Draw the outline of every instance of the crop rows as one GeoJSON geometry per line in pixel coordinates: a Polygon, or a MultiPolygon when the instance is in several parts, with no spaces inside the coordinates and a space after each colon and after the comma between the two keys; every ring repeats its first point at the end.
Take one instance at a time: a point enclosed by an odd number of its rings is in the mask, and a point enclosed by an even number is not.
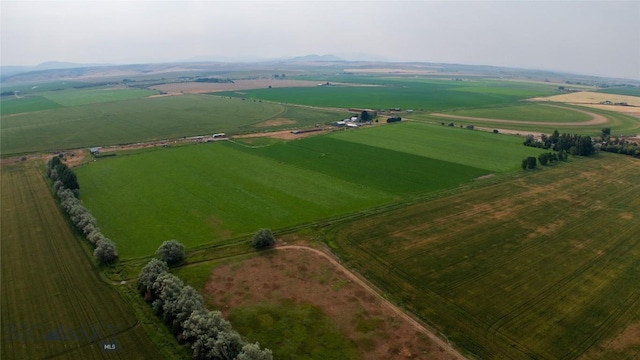
{"type": "Polygon", "coordinates": [[[2,280],[2,350],[1,357],[5,359],[65,357],[74,359],[101,358],[115,358],[130,359],[161,356],[138,323],[136,317],[115,290],[101,280],[90,264],[90,260],[60,212],[43,177],[35,167],[2,166],[2,280]],[[104,351],[104,345],[115,347],[112,351],[104,351]]]}
{"type": "MultiPolygon", "coordinates": [[[[598,349],[601,358],[616,358],[620,353],[603,345],[630,324],[640,322],[637,295],[639,267],[636,260],[640,254],[640,223],[637,216],[640,205],[635,195],[640,189],[635,179],[640,175],[637,161],[606,156],[611,165],[592,161],[576,162],[545,172],[411,207],[339,227],[329,234],[328,241],[351,264],[408,308],[445,333],[460,346],[476,356],[526,358],[530,356],[548,358],[575,358],[586,352],[598,349]]],[[[637,354],[637,347],[631,347],[621,354],[637,354]]]]}

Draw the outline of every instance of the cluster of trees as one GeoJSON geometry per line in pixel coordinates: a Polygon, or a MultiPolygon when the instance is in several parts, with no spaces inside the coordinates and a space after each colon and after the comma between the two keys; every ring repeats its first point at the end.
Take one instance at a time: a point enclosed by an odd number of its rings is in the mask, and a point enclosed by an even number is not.
{"type": "Polygon", "coordinates": [[[186,285],[176,276],[168,272],[169,267],[165,261],[155,258],[143,267],[138,277],[138,291],[153,308],[154,312],[167,324],[180,342],[190,344],[193,351],[193,359],[237,360],[273,360],[272,352],[268,349],[261,349],[258,342],[254,344],[244,342],[228,321],[224,319],[219,311],[210,311],[205,308],[203,298],[193,287],[186,285]]]}
{"type": "Polygon", "coordinates": [[[115,244],[109,239],[104,236],[99,229],[95,218],[88,209],[83,206],[78,198],[79,187],[75,173],[63,163],[59,157],[54,157],[48,163],[48,175],[54,181],[53,185],[62,206],[68,215],[75,227],[84,234],[85,238],[95,247],[94,252],[94,256],[100,264],[109,264],[117,261],[118,253],[115,244]],[[67,183],[75,187],[71,188],[67,187],[67,183]]]}
{"type": "Polygon", "coordinates": [[[543,166],[556,161],[563,161],[567,159],[567,153],[563,150],[558,151],[560,152],[554,153],[551,152],[540,154],[537,159],[532,156],[526,158],[522,160],[521,166],[523,170],[528,169],[532,169],[536,167],[538,162],[543,166]]]}
{"type": "Polygon", "coordinates": [[[553,134],[549,136],[542,134],[539,141],[535,139],[533,135],[528,135],[524,142],[524,146],[529,146],[557,151],[564,150],[572,155],[587,156],[592,155],[596,150],[593,144],[592,138],[590,136],[564,133],[560,134],[556,129],[553,134]]]}
{"type": "Polygon", "coordinates": [[[386,121],[388,123],[399,122],[403,119],[400,117],[388,117],[386,121]]]}
{"type": "Polygon", "coordinates": [[[632,156],[640,158],[640,146],[636,143],[627,141],[618,137],[611,138],[611,128],[602,128],[602,139],[603,143],[601,146],[600,150],[610,152],[626,155],[632,156]]]}
{"type": "Polygon", "coordinates": [[[614,142],[609,142],[601,146],[601,150],[604,151],[616,153],[626,155],[632,156],[640,158],[640,147],[638,144],[630,142],[623,140],[619,140],[614,142]]]}

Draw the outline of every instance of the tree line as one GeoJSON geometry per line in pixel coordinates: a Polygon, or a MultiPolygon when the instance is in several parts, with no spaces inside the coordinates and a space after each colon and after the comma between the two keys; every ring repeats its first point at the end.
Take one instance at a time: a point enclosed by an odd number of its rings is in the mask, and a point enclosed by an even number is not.
{"type": "Polygon", "coordinates": [[[140,294],[152,307],[155,313],[169,326],[179,342],[189,344],[193,351],[193,359],[238,360],[273,360],[272,352],[268,349],[261,349],[259,343],[246,343],[228,321],[223,318],[220,311],[211,311],[205,308],[203,298],[193,287],[184,284],[181,279],[169,272],[169,258],[173,264],[180,264],[184,258],[184,246],[173,239],[163,243],[156,252],[156,256],[143,267],[138,277],[138,289],[140,294]]]}
{"type": "Polygon", "coordinates": [[[611,128],[602,128],[602,143],[600,149],[602,151],[610,152],[615,153],[632,156],[640,158],[640,146],[636,143],[625,140],[618,137],[611,137],[611,128]]]}
{"type": "Polygon", "coordinates": [[[539,141],[535,139],[533,135],[529,135],[525,138],[524,145],[538,148],[551,149],[555,151],[559,151],[563,150],[572,155],[585,156],[592,155],[596,150],[593,144],[593,140],[590,136],[564,133],[561,135],[556,129],[551,136],[542,133],[539,141]]]}
{"type": "Polygon", "coordinates": [[[78,198],[80,188],[78,183],[76,174],[65,164],[61,161],[60,157],[56,156],[49,160],[47,164],[49,178],[53,181],[53,186],[61,205],[71,220],[76,229],[82,232],[84,236],[94,247],[94,256],[100,264],[109,264],[117,261],[118,253],[114,242],[104,236],[99,229],[95,218],[88,209],[83,206],[78,198]]]}

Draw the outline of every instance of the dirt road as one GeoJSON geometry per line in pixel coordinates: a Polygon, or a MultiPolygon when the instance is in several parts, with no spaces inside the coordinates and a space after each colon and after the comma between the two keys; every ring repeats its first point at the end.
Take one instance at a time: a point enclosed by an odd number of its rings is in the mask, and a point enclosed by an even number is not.
{"type": "Polygon", "coordinates": [[[387,300],[375,290],[366,282],[343,266],[336,258],[329,254],[318,249],[305,246],[295,245],[282,245],[275,248],[280,251],[285,250],[296,250],[309,251],[317,254],[325,258],[338,269],[342,272],[351,280],[362,287],[371,294],[380,300],[382,304],[412,325],[416,330],[425,334],[435,343],[446,350],[450,354],[458,359],[466,359],[462,354],[455,349],[452,345],[438,337],[430,330],[428,329],[415,319],[387,300]]]}

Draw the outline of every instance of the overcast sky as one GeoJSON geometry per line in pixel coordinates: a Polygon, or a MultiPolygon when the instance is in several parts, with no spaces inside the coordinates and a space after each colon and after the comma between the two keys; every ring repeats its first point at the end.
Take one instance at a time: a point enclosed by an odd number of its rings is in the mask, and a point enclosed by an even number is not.
{"type": "Polygon", "coordinates": [[[62,61],[84,63],[127,63],[177,61],[196,57],[265,58],[300,56],[310,54],[333,54],[347,58],[362,54],[395,61],[415,61],[490,65],[561,71],[640,80],[640,1],[366,1],[223,1],[211,0],[193,1],[121,0],[99,1],[66,1],[0,0],[1,30],[0,52],[2,65],[33,65],[48,61],[62,61]]]}

